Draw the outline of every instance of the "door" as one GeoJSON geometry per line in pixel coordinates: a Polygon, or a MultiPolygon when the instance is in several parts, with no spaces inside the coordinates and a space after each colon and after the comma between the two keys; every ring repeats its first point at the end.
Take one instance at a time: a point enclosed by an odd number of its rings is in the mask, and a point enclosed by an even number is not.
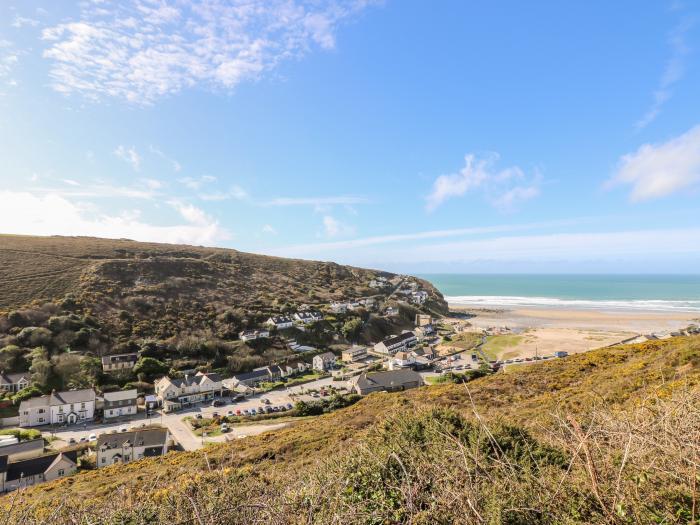
{"type": "Polygon", "coordinates": [[[70,425],[75,424],[77,421],[77,415],[74,413],[70,413],[67,417],[67,423],[70,425]]]}

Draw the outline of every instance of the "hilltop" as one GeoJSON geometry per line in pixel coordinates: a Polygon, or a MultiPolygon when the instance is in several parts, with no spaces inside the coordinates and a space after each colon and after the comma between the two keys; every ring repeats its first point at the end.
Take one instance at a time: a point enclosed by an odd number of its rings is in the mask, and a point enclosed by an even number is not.
{"type": "Polygon", "coordinates": [[[133,464],[108,467],[39,486],[3,499],[10,523],[97,523],[104,524],[191,523],[215,524],[256,523],[549,523],[690,523],[694,518],[696,469],[699,445],[700,337],[679,338],[597,350],[478,379],[467,384],[431,386],[395,394],[373,394],[348,408],[300,422],[290,428],[189,453],[173,453],[133,464]]]}

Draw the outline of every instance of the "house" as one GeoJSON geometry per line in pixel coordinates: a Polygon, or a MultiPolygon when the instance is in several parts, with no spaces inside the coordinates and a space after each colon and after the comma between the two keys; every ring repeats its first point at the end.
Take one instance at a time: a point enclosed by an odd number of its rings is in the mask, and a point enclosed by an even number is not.
{"type": "Polygon", "coordinates": [[[288,377],[296,375],[301,374],[311,369],[311,364],[303,361],[298,361],[284,364],[282,368],[284,371],[282,377],[288,377]]]}
{"type": "Polygon", "coordinates": [[[126,354],[119,354],[104,356],[101,359],[103,372],[107,373],[124,370],[129,370],[133,369],[138,359],[138,353],[128,353],[126,354]]]}
{"type": "Polygon", "coordinates": [[[258,339],[263,338],[267,338],[271,335],[268,330],[245,330],[241,332],[240,331],[239,336],[240,340],[245,341],[249,341],[258,339]]]}
{"type": "Polygon", "coordinates": [[[415,319],[415,326],[418,327],[428,326],[432,326],[433,322],[432,318],[430,315],[424,314],[416,314],[415,319]]]}
{"type": "Polygon", "coordinates": [[[334,302],[330,304],[330,309],[332,313],[340,314],[342,313],[346,313],[348,309],[348,305],[349,304],[345,303],[334,302]]]}
{"type": "Polygon", "coordinates": [[[20,427],[27,427],[52,424],[73,424],[93,420],[95,411],[96,397],[94,389],[84,389],[59,392],[53,392],[52,394],[28,399],[21,402],[19,410],[20,427]]]}
{"type": "Polygon", "coordinates": [[[268,367],[261,367],[250,372],[240,373],[233,376],[232,378],[225,380],[225,386],[231,390],[240,385],[248,387],[253,387],[262,382],[270,381],[271,379],[268,367]]]}
{"type": "Polygon", "coordinates": [[[0,372],[0,390],[7,392],[15,393],[29,386],[31,381],[31,376],[29,372],[9,373],[0,372]]]}
{"type": "Polygon", "coordinates": [[[404,390],[421,386],[423,383],[421,376],[415,371],[407,369],[379,372],[366,372],[352,379],[348,382],[350,390],[360,395],[366,395],[375,392],[384,391],[391,392],[404,390]]]}
{"type": "Polygon", "coordinates": [[[51,481],[77,472],[77,451],[56,453],[18,461],[10,462],[7,455],[0,456],[0,492],[7,492],[36,485],[47,481],[51,481]]]}
{"type": "Polygon", "coordinates": [[[103,395],[104,403],[103,408],[104,420],[115,417],[135,415],[137,412],[137,390],[134,389],[112,392],[108,392],[103,395]]]}
{"type": "Polygon", "coordinates": [[[395,354],[393,358],[389,360],[389,370],[395,370],[405,368],[410,368],[414,366],[416,361],[416,357],[410,352],[404,351],[400,351],[395,354]]]}
{"type": "Polygon", "coordinates": [[[98,468],[120,463],[128,463],[148,457],[154,457],[166,454],[168,450],[169,433],[167,428],[148,428],[129,432],[109,433],[101,434],[98,438],[96,447],[97,457],[96,464],[98,468]]]}
{"type": "Polygon", "coordinates": [[[367,355],[367,348],[360,346],[354,346],[342,352],[341,357],[342,361],[348,363],[355,362],[364,359],[367,355]]]}
{"type": "Polygon", "coordinates": [[[186,375],[182,378],[176,378],[172,379],[166,376],[155,382],[155,391],[162,403],[163,410],[167,412],[194,405],[198,403],[212,400],[217,395],[221,395],[223,389],[222,380],[219,374],[198,372],[195,376],[186,375]]]}
{"type": "Polygon", "coordinates": [[[433,325],[425,325],[415,328],[413,331],[417,337],[417,338],[421,340],[434,335],[435,331],[433,325]]]}
{"type": "Polygon", "coordinates": [[[28,440],[0,445],[0,456],[7,456],[9,462],[12,462],[39,456],[43,454],[45,443],[43,438],[28,440]]]}
{"type": "Polygon", "coordinates": [[[425,303],[428,298],[428,294],[427,292],[423,290],[418,290],[420,291],[415,291],[410,293],[410,297],[412,302],[416,304],[421,305],[425,303]]]}
{"type": "Polygon", "coordinates": [[[275,328],[279,330],[293,327],[293,321],[290,317],[284,316],[272,316],[264,323],[267,325],[275,328]]]}
{"type": "Polygon", "coordinates": [[[330,369],[334,366],[336,360],[336,356],[331,352],[327,352],[314,356],[312,364],[314,370],[323,371],[330,369]]]}
{"type": "Polygon", "coordinates": [[[399,311],[398,307],[387,307],[384,312],[386,316],[395,316],[399,315],[399,311]]]}
{"type": "Polygon", "coordinates": [[[416,336],[413,332],[407,331],[399,335],[389,337],[383,341],[374,345],[375,352],[392,355],[399,351],[407,350],[418,342],[416,336]]]}
{"type": "Polygon", "coordinates": [[[307,311],[301,311],[294,314],[294,319],[304,324],[311,324],[323,320],[323,316],[320,312],[312,310],[307,311]]]}

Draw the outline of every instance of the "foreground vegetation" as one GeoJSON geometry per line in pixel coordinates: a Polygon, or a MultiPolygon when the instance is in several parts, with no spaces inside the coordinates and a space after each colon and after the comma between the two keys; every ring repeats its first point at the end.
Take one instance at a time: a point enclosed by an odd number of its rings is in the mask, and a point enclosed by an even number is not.
{"type": "Polygon", "coordinates": [[[603,349],[472,380],[464,384],[446,384],[417,389],[398,394],[373,394],[346,408],[303,421],[280,431],[210,447],[199,452],[179,453],[84,473],[2,498],[8,524],[67,523],[108,524],[194,523],[198,524],[303,523],[385,524],[390,523],[588,524],[593,523],[693,523],[697,518],[697,468],[700,450],[700,340],[697,336],[603,349]]]}

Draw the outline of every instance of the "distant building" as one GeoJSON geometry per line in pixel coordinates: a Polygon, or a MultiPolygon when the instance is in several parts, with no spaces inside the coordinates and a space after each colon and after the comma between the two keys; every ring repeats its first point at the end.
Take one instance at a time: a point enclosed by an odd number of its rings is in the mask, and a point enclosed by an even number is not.
{"type": "Polygon", "coordinates": [[[398,335],[390,337],[381,342],[374,345],[374,350],[379,353],[392,355],[399,351],[407,350],[417,343],[417,338],[413,332],[408,331],[398,335]]]}
{"type": "Polygon", "coordinates": [[[103,372],[107,373],[124,370],[129,370],[133,369],[138,359],[138,353],[128,353],[126,354],[119,354],[104,356],[101,359],[103,372]]]}
{"type": "Polygon", "coordinates": [[[384,312],[386,316],[395,316],[399,315],[399,311],[398,307],[387,307],[384,312]]]}
{"type": "Polygon", "coordinates": [[[42,455],[44,449],[45,443],[43,438],[36,439],[11,443],[0,446],[0,456],[7,456],[9,462],[12,462],[35,457],[42,455]]]}
{"type": "Polygon", "coordinates": [[[279,330],[293,327],[294,324],[292,318],[285,316],[272,316],[267,320],[265,324],[271,327],[273,327],[279,330]]]}
{"type": "Polygon", "coordinates": [[[241,332],[240,331],[239,336],[240,340],[244,341],[248,341],[263,338],[267,338],[271,335],[268,330],[245,330],[241,332]]]}
{"type": "Polygon", "coordinates": [[[183,378],[172,379],[166,376],[155,382],[155,391],[162,403],[163,409],[167,412],[194,405],[198,403],[212,400],[217,395],[221,395],[223,387],[221,378],[218,374],[198,372],[196,375],[192,376],[187,375],[183,378]]]}
{"type": "Polygon", "coordinates": [[[94,420],[96,397],[94,390],[89,389],[54,392],[52,394],[28,399],[21,402],[19,409],[19,419],[21,427],[27,427],[54,424],[74,424],[94,420]]]}
{"type": "Polygon", "coordinates": [[[128,463],[148,457],[162,456],[168,452],[169,433],[167,428],[151,428],[126,432],[110,433],[101,434],[98,438],[96,447],[98,468],[120,463],[128,463]]]}
{"type": "Polygon", "coordinates": [[[9,462],[7,455],[0,455],[0,492],[7,492],[33,486],[44,482],[51,481],[75,473],[77,469],[77,450],[67,452],[61,452],[13,462],[9,462]]]}
{"type": "Polygon", "coordinates": [[[432,326],[433,322],[433,320],[431,316],[427,314],[416,314],[415,319],[415,326],[418,327],[428,326],[432,326]]]}
{"type": "Polygon", "coordinates": [[[408,369],[401,369],[392,371],[364,373],[350,380],[348,383],[352,391],[360,395],[366,395],[375,392],[384,391],[389,392],[400,391],[421,386],[423,383],[421,376],[415,371],[408,369]]]}
{"type": "Polygon", "coordinates": [[[135,415],[137,412],[137,389],[134,389],[120,391],[108,392],[103,395],[104,400],[103,409],[104,419],[108,419],[116,417],[135,415]]]}
{"type": "Polygon", "coordinates": [[[10,373],[6,374],[0,371],[0,390],[7,392],[15,393],[29,386],[31,382],[31,376],[29,372],[10,373]]]}
{"type": "Polygon", "coordinates": [[[320,312],[312,310],[307,311],[301,311],[294,314],[294,319],[304,324],[311,324],[323,320],[323,316],[320,312]]]}
{"type": "Polygon", "coordinates": [[[312,365],[306,362],[302,361],[294,361],[286,364],[280,367],[284,370],[283,377],[288,377],[300,374],[305,372],[311,369],[312,365]]]}
{"type": "Polygon", "coordinates": [[[313,357],[312,365],[314,370],[325,371],[331,369],[334,365],[336,360],[336,356],[331,352],[326,352],[313,357]]]}
{"type": "Polygon", "coordinates": [[[341,361],[348,363],[355,362],[364,359],[367,355],[367,348],[362,346],[354,346],[349,349],[343,351],[341,355],[341,361]]]}
{"type": "Polygon", "coordinates": [[[412,302],[416,304],[420,305],[424,304],[427,300],[428,298],[428,294],[426,291],[420,290],[419,291],[415,291],[410,293],[410,297],[412,302]]]}
{"type": "Polygon", "coordinates": [[[329,307],[331,311],[332,312],[337,314],[346,313],[348,309],[348,303],[332,302],[329,307]]]}

